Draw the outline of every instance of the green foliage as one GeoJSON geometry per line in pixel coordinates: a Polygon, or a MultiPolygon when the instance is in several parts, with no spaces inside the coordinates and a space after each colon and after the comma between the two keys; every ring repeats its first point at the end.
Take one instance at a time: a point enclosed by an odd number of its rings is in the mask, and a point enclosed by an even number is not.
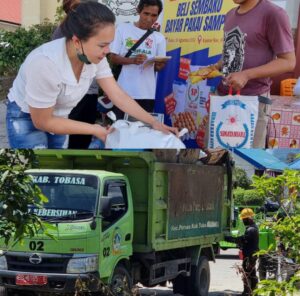
{"type": "Polygon", "coordinates": [[[278,200],[282,199],[282,195],[284,191],[284,181],[285,179],[283,175],[278,176],[275,178],[265,175],[259,177],[255,175],[253,177],[253,182],[252,186],[254,187],[258,194],[270,198],[275,201],[280,201],[278,200]]]}
{"type": "MultiPolygon", "coordinates": [[[[57,24],[61,23],[61,22],[64,18],[65,17],[65,13],[63,9],[62,5],[58,5],[56,9],[55,22],[57,24]]],[[[57,0],[57,3],[60,3],[61,1],[62,0],[57,0]]]]}
{"type": "Polygon", "coordinates": [[[246,190],[240,187],[239,187],[234,190],[234,204],[238,205],[253,206],[262,206],[265,200],[263,196],[258,195],[256,191],[252,189],[246,190]]]}
{"type": "Polygon", "coordinates": [[[259,281],[258,287],[254,292],[254,296],[288,296],[297,295],[292,293],[297,291],[297,288],[295,288],[295,284],[299,281],[299,277],[295,276],[296,277],[292,277],[290,281],[284,281],[280,282],[275,280],[264,280],[260,282],[259,281]]]}
{"type": "Polygon", "coordinates": [[[237,187],[240,187],[244,189],[250,189],[250,187],[252,183],[250,179],[248,177],[246,173],[246,171],[241,168],[236,167],[234,170],[234,179],[237,185],[237,187]]]}
{"type": "Polygon", "coordinates": [[[17,72],[20,66],[31,51],[42,44],[51,40],[51,36],[56,25],[48,22],[42,24],[33,26],[28,29],[22,28],[18,28],[15,32],[5,31],[0,31],[0,75],[8,75],[17,72]]]}
{"type": "Polygon", "coordinates": [[[299,254],[300,246],[300,215],[292,215],[294,216],[289,216],[273,224],[272,229],[276,237],[280,237],[280,240],[283,244],[286,250],[288,250],[288,256],[289,258],[293,258],[299,265],[300,263],[300,252],[299,254]]]}
{"type": "Polygon", "coordinates": [[[261,176],[263,177],[253,176],[253,182],[252,187],[254,187],[258,195],[267,197],[272,199],[272,200],[281,202],[287,197],[291,198],[294,203],[296,198],[300,191],[300,171],[286,170],[283,174],[278,176],[275,178],[265,175],[261,176]]]}
{"type": "Polygon", "coordinates": [[[44,225],[38,217],[28,211],[28,204],[32,204],[37,207],[41,207],[43,202],[47,202],[47,198],[43,195],[38,187],[32,183],[31,177],[25,174],[25,170],[29,169],[34,161],[34,155],[32,150],[16,150],[2,149],[0,152],[0,214],[0,237],[4,239],[6,246],[10,242],[16,242],[21,240],[26,236],[33,237],[39,230],[44,229],[44,225]]]}
{"type": "Polygon", "coordinates": [[[285,217],[281,218],[276,221],[269,221],[268,223],[274,234],[280,241],[283,245],[285,250],[287,250],[287,257],[293,260],[295,264],[295,270],[299,271],[290,279],[282,282],[271,280],[265,280],[260,282],[258,287],[255,291],[255,295],[277,296],[286,295],[293,295],[297,285],[299,290],[300,276],[300,209],[299,205],[300,191],[300,171],[296,171],[286,170],[282,175],[275,177],[266,176],[258,177],[256,175],[253,179],[253,186],[257,192],[258,195],[269,197],[280,202],[285,217]]]}

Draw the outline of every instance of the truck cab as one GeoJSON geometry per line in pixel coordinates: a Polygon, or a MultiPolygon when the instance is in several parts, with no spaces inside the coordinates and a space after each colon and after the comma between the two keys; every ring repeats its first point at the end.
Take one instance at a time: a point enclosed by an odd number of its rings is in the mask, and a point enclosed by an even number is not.
{"type": "Polygon", "coordinates": [[[48,198],[48,202],[40,209],[29,204],[29,210],[36,214],[44,221],[52,224],[49,233],[53,238],[41,233],[32,239],[26,239],[23,244],[16,244],[12,252],[10,247],[2,258],[1,284],[8,288],[21,289],[26,291],[26,287],[35,286],[35,291],[54,291],[67,293],[73,291],[79,278],[90,285],[89,290],[97,289],[98,283],[95,279],[111,280],[111,272],[122,258],[129,258],[132,254],[133,222],[133,211],[131,193],[127,178],[123,175],[105,171],[57,170],[42,169],[26,171],[33,177],[33,182],[39,186],[43,194],[48,198]],[[103,200],[102,208],[100,202],[100,196],[103,200]],[[90,280],[94,277],[94,281],[90,280]]]}

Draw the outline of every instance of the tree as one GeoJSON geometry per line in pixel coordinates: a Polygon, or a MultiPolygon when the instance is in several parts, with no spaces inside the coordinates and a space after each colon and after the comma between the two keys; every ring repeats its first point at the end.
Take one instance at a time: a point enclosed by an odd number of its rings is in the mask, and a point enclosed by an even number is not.
{"type": "Polygon", "coordinates": [[[237,187],[240,187],[244,189],[250,189],[251,183],[252,183],[250,179],[248,177],[245,170],[241,168],[236,167],[234,170],[234,175],[237,187]]]}
{"type": "Polygon", "coordinates": [[[60,4],[61,0],[57,0],[58,5],[56,9],[55,22],[55,24],[59,24],[63,19],[65,16],[65,12],[64,12],[62,4],[61,3],[60,4]]]}
{"type": "Polygon", "coordinates": [[[253,182],[252,187],[256,189],[257,194],[281,203],[289,199],[293,202],[297,202],[297,197],[300,192],[300,172],[293,170],[285,170],[283,174],[276,177],[271,177],[268,175],[264,175],[260,177],[255,175],[253,177],[253,182]]]}
{"type": "Polygon", "coordinates": [[[234,201],[235,205],[246,206],[261,206],[264,204],[265,200],[263,196],[258,195],[256,191],[252,189],[246,190],[240,187],[239,187],[234,190],[234,201]]]}
{"type": "Polygon", "coordinates": [[[23,62],[28,55],[32,50],[45,43],[50,41],[53,33],[55,29],[65,16],[61,3],[61,0],[57,0],[58,5],[56,10],[55,19],[54,23],[50,22],[49,19],[44,19],[42,23],[33,25],[26,29],[22,27],[18,28],[14,31],[8,31],[0,30],[0,76],[14,76],[17,72],[23,62]]]}
{"type": "Polygon", "coordinates": [[[21,27],[14,31],[0,31],[0,75],[7,76],[12,75],[17,72],[20,66],[24,61],[28,54],[34,49],[42,44],[51,40],[51,37],[56,25],[48,22],[41,23],[43,24],[34,25],[27,29],[21,27]]]}
{"type": "MultiPolygon", "coordinates": [[[[32,237],[41,231],[45,234],[54,239],[54,236],[47,232],[57,228],[40,220],[40,218],[28,210],[28,205],[34,205],[34,207],[43,207],[43,204],[49,201],[42,193],[39,187],[33,183],[32,177],[25,172],[37,164],[36,158],[33,150],[18,150],[0,149],[0,236],[5,242],[6,246],[11,247],[26,237],[32,237]]],[[[99,281],[99,294],[104,296],[113,295],[111,291],[111,287],[103,283],[93,275],[91,281],[99,281]]],[[[75,288],[77,296],[90,294],[85,283],[78,277],[75,288]]],[[[123,295],[132,295],[129,291],[125,290],[123,295]]]]}
{"type": "Polygon", "coordinates": [[[253,186],[257,192],[257,194],[272,198],[274,200],[278,201],[281,205],[282,212],[280,216],[275,216],[273,221],[266,222],[266,225],[271,229],[275,236],[279,241],[281,246],[280,251],[274,254],[274,252],[260,252],[261,255],[266,255],[271,257],[275,255],[275,259],[282,255],[282,250],[285,250],[285,257],[291,259],[293,263],[286,264],[284,260],[281,267],[281,273],[286,272],[288,266],[292,270],[293,276],[284,278],[283,274],[278,275],[285,280],[281,281],[275,280],[264,280],[259,283],[258,288],[254,291],[254,295],[267,296],[276,296],[291,295],[299,288],[300,280],[300,207],[299,203],[300,195],[300,171],[285,170],[283,174],[276,177],[272,177],[265,175],[261,177],[254,176],[253,181],[253,186]]]}
{"type": "Polygon", "coordinates": [[[0,215],[0,237],[4,240],[6,245],[15,243],[21,240],[25,237],[33,237],[38,231],[43,230],[47,235],[47,229],[48,225],[41,221],[39,217],[28,211],[28,205],[32,204],[38,207],[42,207],[43,202],[47,202],[47,198],[42,194],[40,188],[32,183],[32,178],[24,172],[30,168],[35,159],[34,154],[32,150],[18,150],[0,149],[0,215]]]}

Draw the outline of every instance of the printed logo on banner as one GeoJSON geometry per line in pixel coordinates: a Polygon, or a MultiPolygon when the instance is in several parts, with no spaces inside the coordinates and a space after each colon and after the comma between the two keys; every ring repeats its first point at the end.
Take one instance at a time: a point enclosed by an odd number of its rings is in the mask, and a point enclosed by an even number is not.
{"type": "Polygon", "coordinates": [[[170,115],[170,114],[174,113],[176,107],[176,103],[177,104],[173,94],[172,92],[171,94],[166,97],[165,96],[164,102],[165,100],[165,110],[166,114],[170,115]]]}
{"type": "Polygon", "coordinates": [[[214,97],[212,101],[212,110],[210,120],[210,129],[209,148],[221,147],[228,148],[234,147],[237,148],[251,148],[253,141],[255,128],[257,119],[258,107],[258,99],[255,97],[247,101],[245,98],[241,99],[228,99],[228,97],[222,100],[222,97],[214,97]]]}
{"type": "Polygon", "coordinates": [[[241,140],[242,142],[236,144],[235,148],[242,148],[247,142],[249,138],[249,130],[247,124],[243,124],[241,130],[237,130],[233,131],[231,130],[227,130],[227,127],[223,125],[225,124],[221,121],[217,127],[217,130],[216,135],[219,142],[223,147],[230,148],[229,141],[225,141],[229,138],[235,138],[237,142],[241,140]]]}
{"type": "Polygon", "coordinates": [[[188,100],[188,104],[190,108],[197,108],[198,103],[199,91],[199,85],[194,85],[190,84],[188,88],[188,94],[187,92],[188,100]]]}
{"type": "Polygon", "coordinates": [[[178,77],[184,80],[187,80],[188,78],[188,74],[189,76],[190,70],[191,60],[186,58],[180,58],[180,62],[179,71],[178,77]]]}

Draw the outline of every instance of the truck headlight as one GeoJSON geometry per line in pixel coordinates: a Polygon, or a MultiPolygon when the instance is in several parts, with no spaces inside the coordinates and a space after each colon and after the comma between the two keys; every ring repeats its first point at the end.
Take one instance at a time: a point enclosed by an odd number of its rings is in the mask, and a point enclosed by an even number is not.
{"type": "Polygon", "coordinates": [[[2,254],[0,254],[0,270],[6,270],[8,269],[7,265],[7,261],[4,255],[2,254]]]}
{"type": "Polygon", "coordinates": [[[71,258],[67,266],[67,273],[83,273],[94,272],[98,270],[98,256],[94,255],[91,256],[78,258],[71,258]]]}

